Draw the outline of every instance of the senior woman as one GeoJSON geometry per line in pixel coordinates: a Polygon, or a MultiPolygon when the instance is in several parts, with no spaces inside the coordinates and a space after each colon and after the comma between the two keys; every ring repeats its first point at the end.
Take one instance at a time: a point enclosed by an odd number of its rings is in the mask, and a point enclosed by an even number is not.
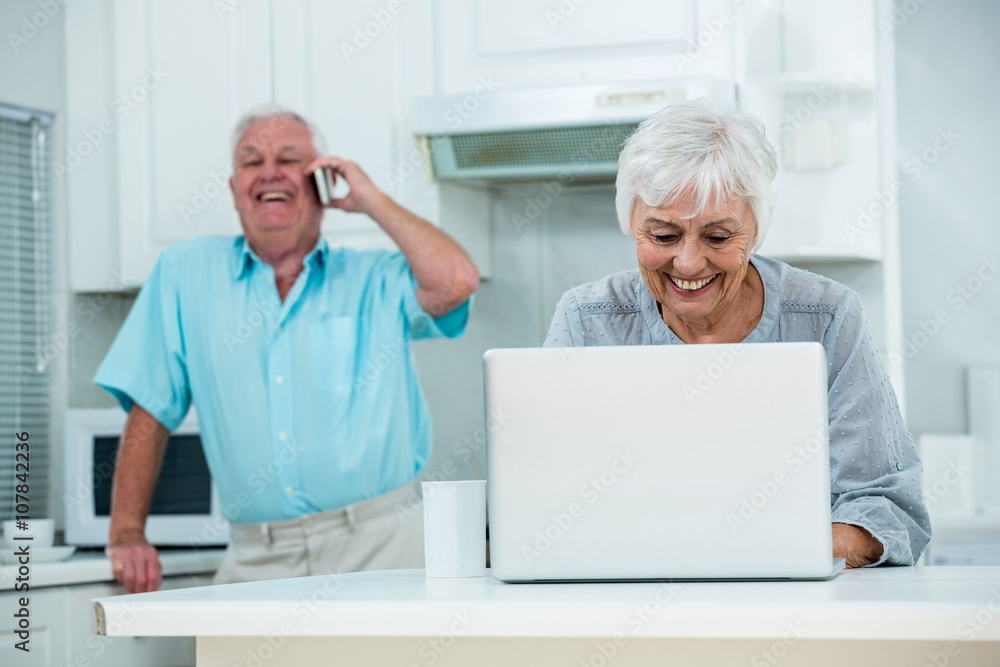
{"type": "Polygon", "coordinates": [[[621,230],[635,239],[638,269],[615,274],[567,291],[557,305],[545,346],[642,345],[816,341],[824,345],[828,361],[833,553],[850,567],[886,564],[914,564],[930,539],[930,523],[920,490],[921,466],[855,292],[829,279],[753,254],[765,236],[772,209],[776,157],[759,120],[733,106],[706,99],[676,103],[647,119],[627,141],[619,159],[616,205],[621,230]]]}

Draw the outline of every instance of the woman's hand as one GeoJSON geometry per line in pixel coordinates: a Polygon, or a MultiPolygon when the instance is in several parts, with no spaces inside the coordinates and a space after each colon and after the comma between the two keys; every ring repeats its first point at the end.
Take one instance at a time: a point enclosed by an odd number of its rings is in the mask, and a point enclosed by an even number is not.
{"type": "Polygon", "coordinates": [[[833,543],[833,558],[845,558],[847,568],[855,568],[876,562],[882,555],[883,545],[866,530],[855,525],[839,523],[834,523],[832,527],[833,543]]]}

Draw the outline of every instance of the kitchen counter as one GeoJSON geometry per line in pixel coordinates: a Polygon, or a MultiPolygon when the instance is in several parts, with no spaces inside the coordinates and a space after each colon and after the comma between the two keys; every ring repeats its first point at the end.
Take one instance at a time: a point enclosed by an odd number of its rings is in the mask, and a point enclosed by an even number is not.
{"type": "Polygon", "coordinates": [[[769,659],[780,655],[783,666],[841,664],[922,664],[938,652],[951,666],[1000,663],[1000,567],[920,567],[851,570],[825,582],[720,582],[506,585],[490,577],[463,579],[426,579],[421,569],[310,577],[121,596],[95,600],[98,634],[140,636],[198,636],[198,665],[229,665],[247,660],[247,651],[267,660],[269,667],[314,664],[336,652],[349,664],[544,664],[553,662],[599,666],[614,657],[616,667],[637,664],[661,664],[667,654],[682,664],[720,663],[773,664],[769,659]],[[127,608],[135,617],[127,627],[106,627],[105,620],[127,608]]]}
{"type": "MultiPolygon", "coordinates": [[[[102,551],[78,551],[65,561],[46,563],[30,563],[30,584],[32,589],[54,586],[114,581],[109,561],[102,551]]],[[[206,549],[160,550],[160,557],[164,577],[192,574],[215,573],[220,563],[225,549],[206,549]]],[[[18,568],[15,564],[0,567],[0,592],[13,590],[18,568]]]]}

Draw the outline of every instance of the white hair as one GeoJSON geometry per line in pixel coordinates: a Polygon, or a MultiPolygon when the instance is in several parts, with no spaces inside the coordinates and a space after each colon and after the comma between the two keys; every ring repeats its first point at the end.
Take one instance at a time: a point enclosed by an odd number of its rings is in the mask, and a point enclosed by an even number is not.
{"type": "Polygon", "coordinates": [[[247,112],[237,121],[231,136],[231,155],[235,156],[236,150],[240,141],[251,126],[262,120],[273,119],[282,119],[301,123],[309,129],[314,146],[320,155],[326,154],[326,145],[324,137],[318,128],[295,111],[279,105],[269,103],[254,108],[247,112]]]}
{"type": "Polygon", "coordinates": [[[696,100],[676,102],[644,120],[626,142],[620,155],[616,187],[616,209],[621,230],[632,237],[631,218],[637,198],[653,208],[674,202],[685,196],[693,196],[694,209],[689,213],[692,217],[702,215],[711,197],[717,206],[734,199],[747,201],[756,225],[756,236],[752,251],[759,248],[767,232],[775,199],[772,183],[777,169],[776,153],[766,137],[764,124],[759,118],[740,110],[738,105],[704,97],[696,100]]]}

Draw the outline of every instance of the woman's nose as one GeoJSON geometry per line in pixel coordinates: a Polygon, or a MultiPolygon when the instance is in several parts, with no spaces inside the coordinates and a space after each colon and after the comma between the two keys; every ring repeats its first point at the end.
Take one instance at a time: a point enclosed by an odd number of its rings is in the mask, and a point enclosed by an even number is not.
{"type": "Polygon", "coordinates": [[[688,238],[682,241],[673,262],[674,266],[674,272],[682,275],[682,277],[689,278],[697,277],[699,271],[703,270],[705,263],[705,259],[703,255],[701,245],[697,239],[688,238]]]}

